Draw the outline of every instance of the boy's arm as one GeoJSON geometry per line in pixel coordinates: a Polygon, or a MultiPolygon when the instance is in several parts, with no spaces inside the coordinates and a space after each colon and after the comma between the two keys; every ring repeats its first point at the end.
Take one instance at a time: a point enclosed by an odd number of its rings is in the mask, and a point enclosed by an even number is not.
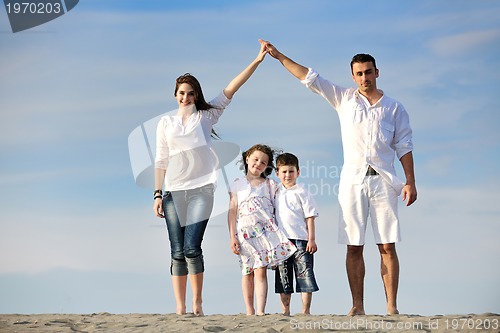
{"type": "Polygon", "coordinates": [[[312,254],[316,252],[317,250],[317,245],[315,239],[315,217],[307,217],[306,220],[308,231],[308,242],[306,248],[306,252],[308,252],[312,254]]]}
{"type": "Polygon", "coordinates": [[[232,250],[234,254],[239,254],[240,248],[239,243],[236,237],[236,218],[238,206],[237,201],[237,196],[232,193],[230,193],[230,200],[228,214],[228,226],[230,237],[230,245],[232,250]]]}

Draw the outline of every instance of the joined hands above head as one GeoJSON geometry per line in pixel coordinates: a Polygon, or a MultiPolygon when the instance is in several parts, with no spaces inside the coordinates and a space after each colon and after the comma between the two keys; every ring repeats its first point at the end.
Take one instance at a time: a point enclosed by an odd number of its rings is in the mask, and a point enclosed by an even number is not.
{"type": "Polygon", "coordinates": [[[274,58],[277,59],[282,54],[276,49],[277,48],[268,41],[262,39],[258,39],[259,43],[263,46],[266,52],[267,53],[274,58]]]}
{"type": "Polygon", "coordinates": [[[264,46],[267,53],[272,57],[276,59],[293,75],[300,80],[304,80],[306,77],[309,70],[308,68],[304,66],[297,63],[282,53],[270,42],[265,40],[259,39],[259,42],[264,46]]]}

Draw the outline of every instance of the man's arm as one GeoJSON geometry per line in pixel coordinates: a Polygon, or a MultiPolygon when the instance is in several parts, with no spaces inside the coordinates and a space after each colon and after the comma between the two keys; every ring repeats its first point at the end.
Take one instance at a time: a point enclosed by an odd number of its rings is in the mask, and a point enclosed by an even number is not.
{"type": "Polygon", "coordinates": [[[265,45],[268,52],[272,57],[280,61],[283,66],[293,75],[300,80],[304,80],[308,72],[308,68],[301,65],[292,60],[277,50],[275,46],[268,41],[266,41],[259,39],[260,43],[265,45]]]}
{"type": "Polygon", "coordinates": [[[415,184],[414,167],[413,157],[412,152],[408,152],[399,159],[401,163],[406,177],[406,183],[403,189],[402,197],[403,201],[407,199],[406,206],[410,206],[413,202],[415,202],[417,198],[417,192],[415,184]]]}

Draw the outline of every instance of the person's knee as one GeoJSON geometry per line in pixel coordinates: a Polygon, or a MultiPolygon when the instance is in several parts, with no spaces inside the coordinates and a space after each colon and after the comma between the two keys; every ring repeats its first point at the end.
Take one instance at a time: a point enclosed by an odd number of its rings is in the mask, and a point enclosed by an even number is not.
{"type": "Polygon", "coordinates": [[[184,251],[180,250],[175,250],[177,251],[171,251],[171,258],[174,260],[181,261],[185,261],[185,256],[184,251]]]}
{"type": "Polygon", "coordinates": [[[184,254],[186,258],[195,258],[200,256],[201,254],[202,256],[202,251],[201,247],[191,247],[193,248],[188,248],[184,249],[184,254]]]}
{"type": "Polygon", "coordinates": [[[390,257],[397,256],[397,255],[395,243],[390,243],[386,244],[378,244],[379,251],[381,255],[392,256],[390,257]]]}
{"type": "Polygon", "coordinates": [[[262,267],[264,268],[258,268],[254,270],[255,278],[258,281],[267,281],[267,267],[262,267]]]}
{"type": "Polygon", "coordinates": [[[358,246],[348,245],[347,248],[347,255],[351,257],[362,257],[363,255],[363,246],[358,246]]]}

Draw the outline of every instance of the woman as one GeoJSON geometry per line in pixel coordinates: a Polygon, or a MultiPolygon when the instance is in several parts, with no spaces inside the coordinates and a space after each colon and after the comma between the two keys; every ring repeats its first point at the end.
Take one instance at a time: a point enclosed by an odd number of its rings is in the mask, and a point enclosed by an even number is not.
{"type": "Polygon", "coordinates": [[[178,102],[179,110],[175,116],[163,116],[158,124],[156,150],[155,171],[154,211],[157,217],[165,218],[171,247],[171,271],[177,314],[186,314],[186,290],[188,274],[192,289],[193,301],[193,314],[203,316],[202,303],[202,295],[204,264],[201,243],[213,207],[214,195],[214,187],[218,165],[217,157],[212,148],[211,139],[212,127],[218,120],[236,92],[252,75],[263,60],[267,52],[262,43],[259,53],[246,69],[236,76],[220,94],[209,103],[205,101],[200,84],[196,78],[188,73],[177,78],[174,94],[178,102]],[[162,193],[164,187],[166,192],[162,193]]]}

